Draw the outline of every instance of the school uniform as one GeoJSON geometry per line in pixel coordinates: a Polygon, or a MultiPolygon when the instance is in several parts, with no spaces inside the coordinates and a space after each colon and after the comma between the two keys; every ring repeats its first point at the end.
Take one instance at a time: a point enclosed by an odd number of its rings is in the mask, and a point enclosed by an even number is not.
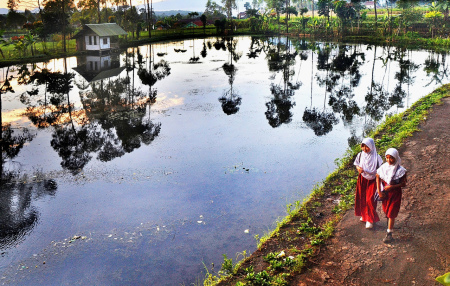
{"type": "Polygon", "coordinates": [[[366,138],[361,142],[371,149],[369,153],[362,152],[358,154],[353,164],[360,167],[365,171],[358,175],[355,198],[355,216],[361,216],[361,221],[372,223],[378,222],[380,220],[376,211],[377,203],[374,199],[374,195],[377,190],[376,183],[376,170],[383,162],[381,156],[377,155],[375,144],[372,138],[366,138]]]}
{"type": "MultiPolygon", "coordinates": [[[[396,161],[394,165],[391,165],[387,162],[381,165],[377,172],[381,180],[381,186],[384,191],[384,186],[390,185],[394,185],[398,184],[403,181],[407,171],[401,164],[401,159],[396,149],[391,148],[386,151],[386,155],[389,155],[395,158],[396,161]]],[[[402,193],[402,187],[397,187],[384,192],[387,196],[382,202],[382,206],[387,218],[396,218],[399,212],[401,203],[402,193]]]]}

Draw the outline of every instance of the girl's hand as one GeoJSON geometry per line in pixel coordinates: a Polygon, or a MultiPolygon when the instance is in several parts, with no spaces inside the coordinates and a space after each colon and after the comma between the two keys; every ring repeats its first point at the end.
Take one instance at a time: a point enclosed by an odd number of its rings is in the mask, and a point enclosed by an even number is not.
{"type": "Polygon", "coordinates": [[[362,168],[358,166],[356,166],[358,173],[360,174],[364,172],[362,168]]]}
{"type": "Polygon", "coordinates": [[[393,187],[390,185],[386,185],[385,187],[384,185],[384,190],[387,191],[388,191],[393,187]]]}
{"type": "Polygon", "coordinates": [[[383,199],[387,196],[386,195],[384,192],[378,192],[380,198],[383,199]]]}

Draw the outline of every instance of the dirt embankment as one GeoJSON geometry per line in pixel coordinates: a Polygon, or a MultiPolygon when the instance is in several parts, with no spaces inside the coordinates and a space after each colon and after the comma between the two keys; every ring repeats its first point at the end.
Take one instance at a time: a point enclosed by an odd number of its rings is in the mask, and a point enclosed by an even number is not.
{"type": "Polygon", "coordinates": [[[442,105],[435,106],[426,121],[419,126],[421,130],[408,139],[399,151],[402,158],[402,164],[408,171],[408,184],[404,189],[401,209],[394,230],[394,243],[384,244],[382,240],[386,233],[387,221],[379,204],[378,211],[381,219],[372,230],[367,230],[354,214],[352,210],[348,211],[336,228],[335,236],[322,246],[318,256],[314,258],[315,263],[310,263],[309,267],[291,281],[290,285],[435,285],[439,285],[433,278],[450,271],[450,147],[450,98],[445,98],[442,105]]]}

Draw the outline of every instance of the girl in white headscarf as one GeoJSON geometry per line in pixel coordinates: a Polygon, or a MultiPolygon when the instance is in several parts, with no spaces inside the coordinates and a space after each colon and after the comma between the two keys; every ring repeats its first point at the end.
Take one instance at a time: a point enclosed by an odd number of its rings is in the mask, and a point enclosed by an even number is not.
{"type": "Polygon", "coordinates": [[[401,159],[397,150],[393,148],[391,148],[386,151],[386,162],[377,171],[376,179],[377,183],[377,191],[379,196],[383,199],[382,206],[388,220],[387,236],[382,240],[386,243],[393,241],[392,235],[394,224],[400,208],[402,193],[402,187],[406,186],[407,178],[406,176],[407,170],[401,166],[401,159]]]}
{"type": "Polygon", "coordinates": [[[358,176],[355,199],[355,215],[360,217],[361,222],[366,222],[366,228],[372,228],[374,223],[380,220],[376,211],[377,201],[373,199],[376,191],[376,172],[378,168],[383,162],[381,157],[377,153],[374,141],[372,138],[366,138],[362,141],[361,146],[362,151],[358,154],[354,163],[358,172],[358,176]]]}

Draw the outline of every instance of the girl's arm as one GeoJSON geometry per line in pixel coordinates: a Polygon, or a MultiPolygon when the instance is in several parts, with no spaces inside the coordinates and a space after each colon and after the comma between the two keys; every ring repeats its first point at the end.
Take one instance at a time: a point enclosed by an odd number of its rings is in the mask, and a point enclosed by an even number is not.
{"type": "Polygon", "coordinates": [[[384,195],[381,191],[381,186],[380,188],[381,181],[379,175],[380,174],[376,174],[376,181],[377,191],[380,198],[383,198],[384,196],[384,195]]]}
{"type": "Polygon", "coordinates": [[[354,164],[355,165],[358,172],[358,174],[360,174],[364,172],[363,167],[362,169],[359,165],[360,161],[361,153],[359,153],[356,158],[354,164]]]}

